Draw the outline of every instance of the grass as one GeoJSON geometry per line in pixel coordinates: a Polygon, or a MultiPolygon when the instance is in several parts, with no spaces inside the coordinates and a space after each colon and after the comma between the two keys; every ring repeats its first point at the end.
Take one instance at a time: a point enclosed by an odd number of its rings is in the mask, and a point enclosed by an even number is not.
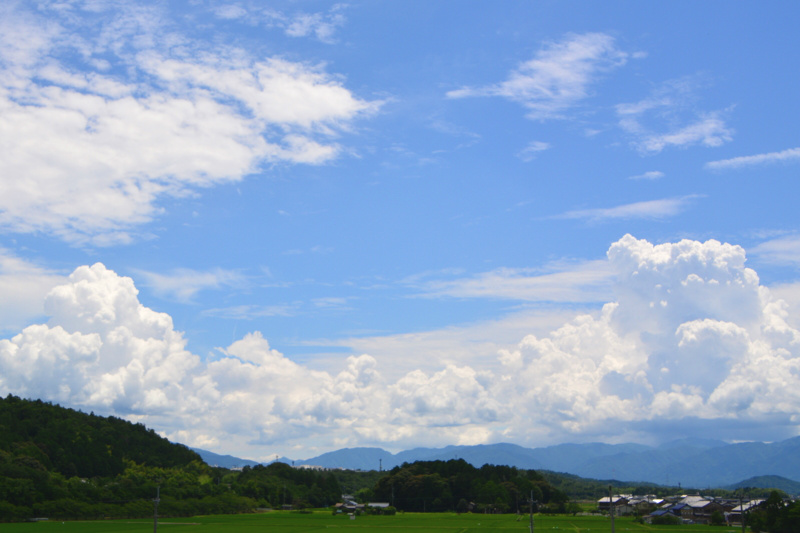
{"type": "MultiPolygon", "coordinates": [[[[308,515],[279,511],[261,514],[206,516],[177,519],[160,519],[158,531],[170,533],[208,533],[249,532],[290,533],[349,531],[356,533],[398,533],[407,531],[415,533],[458,533],[527,532],[529,528],[528,515],[490,515],[439,513],[402,513],[395,516],[360,516],[353,520],[344,515],[332,516],[329,511],[319,511],[308,515]]],[[[153,531],[153,520],[108,520],[104,521],[47,521],[31,523],[0,524],[1,533],[92,533],[147,532],[153,531]]],[[[535,515],[535,533],[603,533],[612,531],[610,521],[607,517],[535,515]]],[[[740,529],[733,527],[716,527],[703,525],[657,526],[635,523],[631,518],[616,518],[615,533],[658,532],[689,533],[740,533],[740,529]]]]}

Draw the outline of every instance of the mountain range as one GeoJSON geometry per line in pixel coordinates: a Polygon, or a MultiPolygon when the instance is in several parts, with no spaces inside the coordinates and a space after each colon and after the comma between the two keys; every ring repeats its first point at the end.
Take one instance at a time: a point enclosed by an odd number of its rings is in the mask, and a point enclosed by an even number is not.
{"type": "MultiPolygon", "coordinates": [[[[779,476],[795,481],[800,479],[800,436],[772,443],[751,442],[730,444],[722,441],[704,439],[682,439],[654,447],[640,444],[606,444],[602,443],[566,444],[537,448],[529,448],[507,443],[467,446],[449,446],[442,448],[416,448],[395,454],[379,448],[347,448],[330,452],[304,460],[276,459],[297,466],[306,465],[357,470],[387,470],[407,462],[445,460],[460,458],[478,467],[487,464],[514,466],[525,469],[545,470],[573,474],[584,478],[656,483],[662,485],[692,488],[713,488],[730,486],[752,478],[757,479],[764,476],[779,476]]],[[[244,466],[255,462],[228,456],[221,456],[198,449],[194,449],[207,463],[220,466],[244,466]]]]}

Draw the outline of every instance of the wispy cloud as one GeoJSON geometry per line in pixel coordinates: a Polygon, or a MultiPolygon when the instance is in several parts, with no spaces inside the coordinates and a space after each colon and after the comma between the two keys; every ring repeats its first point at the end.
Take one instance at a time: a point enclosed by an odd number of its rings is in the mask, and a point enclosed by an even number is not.
{"type": "Polygon", "coordinates": [[[0,309],[0,332],[18,330],[27,325],[28,321],[40,317],[44,314],[43,302],[46,294],[55,286],[64,282],[67,278],[58,273],[28,260],[21,258],[10,251],[0,247],[0,309]]]}
{"type": "Polygon", "coordinates": [[[773,152],[748,156],[743,156],[722,160],[712,161],[705,164],[705,168],[711,170],[721,170],[736,169],[748,166],[762,165],[780,163],[787,163],[800,161],[800,147],[789,149],[778,152],[773,152]]]}
{"type": "Polygon", "coordinates": [[[210,317],[237,320],[253,320],[266,317],[293,316],[297,314],[299,306],[287,304],[288,305],[271,305],[267,306],[261,305],[244,305],[207,309],[202,312],[203,316],[210,317]]]}
{"type": "Polygon", "coordinates": [[[748,250],[749,253],[759,257],[759,259],[767,263],[800,265],[800,236],[796,235],[790,235],[763,242],[748,250]]]}
{"type": "Polygon", "coordinates": [[[449,98],[459,98],[485,96],[499,96],[518,102],[528,109],[527,117],[536,120],[562,118],[565,111],[590,95],[590,87],[599,75],[626,64],[629,55],[616,47],[612,36],[600,33],[589,33],[580,35],[569,34],[561,41],[548,44],[537,53],[534,58],[522,64],[510,74],[509,79],[501,83],[484,87],[467,87],[447,92],[449,98]]]}
{"type": "Polygon", "coordinates": [[[733,132],[716,113],[710,113],[689,125],[667,133],[645,135],[641,140],[637,142],[637,146],[644,152],[657,153],[668,147],[681,147],[699,144],[709,147],[716,147],[732,140],[733,132]]]}
{"type": "Polygon", "coordinates": [[[529,162],[535,159],[537,154],[541,152],[545,151],[551,148],[551,144],[546,142],[540,141],[532,141],[522,150],[516,155],[525,162],[529,162]]]}
{"type": "Polygon", "coordinates": [[[163,297],[172,298],[184,302],[190,302],[197,293],[204,290],[241,286],[246,282],[246,278],[239,272],[217,268],[207,271],[199,271],[191,269],[180,268],[174,270],[167,274],[144,271],[136,271],[145,280],[145,284],[163,297]]]}
{"type": "Polygon", "coordinates": [[[649,171],[638,175],[630,176],[629,179],[634,180],[655,180],[663,178],[666,175],[660,171],[649,171]]]}
{"type": "Polygon", "coordinates": [[[549,267],[552,271],[544,273],[540,270],[505,268],[495,270],[472,277],[447,280],[417,281],[416,285],[426,297],[484,298],[536,302],[597,302],[609,297],[611,272],[606,261],[591,261],[578,264],[554,264],[549,267]]]}
{"type": "Polygon", "coordinates": [[[215,8],[214,11],[215,15],[222,19],[231,20],[241,19],[248,16],[248,11],[239,5],[231,4],[226,4],[215,8]]]}
{"type": "Polygon", "coordinates": [[[687,195],[687,196],[631,203],[609,208],[595,208],[569,211],[553,218],[578,219],[587,219],[593,221],[600,221],[612,219],[655,218],[664,218],[676,215],[685,210],[690,203],[702,195],[687,195]]]}
{"type": "Polygon", "coordinates": [[[326,12],[318,12],[310,13],[302,12],[290,14],[269,8],[265,8],[257,4],[245,6],[238,4],[227,4],[215,7],[212,11],[215,16],[226,21],[236,21],[243,24],[281,30],[289,37],[311,37],[327,44],[332,44],[336,42],[335,33],[347,22],[344,14],[347,4],[337,2],[326,12]]]}
{"type": "Polygon", "coordinates": [[[304,37],[309,35],[313,35],[322,42],[329,43],[335,43],[334,35],[337,29],[345,23],[346,19],[342,13],[345,4],[336,4],[328,13],[314,13],[310,14],[304,13],[298,14],[293,17],[285,30],[286,34],[292,37],[304,37]]]}
{"type": "Polygon", "coordinates": [[[700,112],[693,111],[697,92],[701,82],[693,78],[683,78],[669,81],[654,89],[651,95],[639,102],[618,104],[616,108],[620,127],[634,138],[631,144],[644,154],[658,153],[668,147],[685,147],[696,145],[716,147],[732,140],[733,130],[727,126],[722,111],[700,112]]]}

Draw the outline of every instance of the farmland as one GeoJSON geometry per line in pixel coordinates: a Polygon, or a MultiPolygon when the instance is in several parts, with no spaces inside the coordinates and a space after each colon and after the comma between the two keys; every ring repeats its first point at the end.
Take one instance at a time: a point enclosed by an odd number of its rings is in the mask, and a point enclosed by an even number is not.
{"type": "MultiPolygon", "coordinates": [[[[352,520],[346,515],[333,516],[329,511],[318,511],[308,514],[278,511],[259,514],[203,516],[189,518],[160,520],[158,530],[178,533],[211,533],[248,532],[293,533],[337,530],[364,533],[388,533],[410,531],[417,533],[457,533],[526,532],[529,526],[528,516],[440,513],[401,513],[394,516],[359,516],[352,520]]],[[[148,532],[153,530],[153,520],[100,521],[46,521],[31,523],[2,524],[2,533],[93,533],[148,532]]],[[[612,531],[609,518],[599,516],[535,515],[535,531],[559,533],[601,533],[612,531]]],[[[637,523],[628,518],[617,518],[615,530],[620,533],[668,531],[678,533],[739,533],[739,528],[723,526],[717,527],[704,525],[654,526],[637,523]]]]}

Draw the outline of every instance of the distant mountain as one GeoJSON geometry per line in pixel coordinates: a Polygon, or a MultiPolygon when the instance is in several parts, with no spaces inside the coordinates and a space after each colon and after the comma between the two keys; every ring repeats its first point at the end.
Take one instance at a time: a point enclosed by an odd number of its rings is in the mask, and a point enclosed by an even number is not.
{"type": "MultiPolygon", "coordinates": [[[[278,459],[297,466],[308,465],[356,470],[389,470],[406,462],[463,459],[477,468],[485,464],[516,466],[520,468],[566,473],[590,479],[629,481],[697,489],[728,486],[744,480],[782,476],[793,483],[800,478],[800,436],[777,443],[742,443],[732,444],[710,439],[680,439],[655,447],[638,444],[606,444],[602,443],[566,444],[531,449],[508,443],[468,446],[449,446],[442,448],[417,448],[393,454],[380,448],[368,447],[342,449],[304,460],[278,459]]],[[[195,449],[208,464],[230,467],[258,464],[253,461],[218,455],[195,449]]],[[[795,494],[795,490],[781,487],[774,487],[795,494]]]]}
{"type": "Polygon", "coordinates": [[[352,470],[365,470],[365,471],[391,468],[396,464],[391,453],[379,448],[360,447],[358,448],[348,448],[326,453],[308,460],[293,461],[297,465],[311,465],[320,466],[328,468],[344,468],[352,470]]]}
{"type": "Polygon", "coordinates": [[[800,482],[794,481],[781,476],[773,475],[767,476],[757,476],[722,488],[730,490],[734,490],[742,488],[760,488],[777,489],[782,491],[789,495],[800,495],[800,482]]]}
{"type": "Polygon", "coordinates": [[[658,448],[661,449],[685,448],[710,449],[726,446],[729,444],[724,441],[713,439],[689,438],[683,438],[685,439],[680,439],[661,444],[658,448]]]}
{"type": "Polygon", "coordinates": [[[569,473],[586,478],[643,482],[690,488],[705,488],[726,486],[756,476],[781,475],[791,479],[800,479],[800,437],[776,443],[742,443],[732,444],[710,439],[681,439],[656,447],[637,444],[567,444],[531,449],[507,443],[471,446],[450,446],[443,448],[418,448],[393,454],[379,448],[354,448],[335,451],[305,460],[295,461],[296,465],[317,465],[332,468],[363,470],[391,469],[406,462],[440,460],[460,458],[475,466],[487,464],[516,466],[520,468],[569,473]]]}
{"type": "Polygon", "coordinates": [[[247,459],[243,459],[229,455],[220,455],[209,451],[196,448],[189,448],[200,456],[204,462],[210,466],[214,466],[231,469],[247,466],[254,466],[261,463],[247,459]]]}

